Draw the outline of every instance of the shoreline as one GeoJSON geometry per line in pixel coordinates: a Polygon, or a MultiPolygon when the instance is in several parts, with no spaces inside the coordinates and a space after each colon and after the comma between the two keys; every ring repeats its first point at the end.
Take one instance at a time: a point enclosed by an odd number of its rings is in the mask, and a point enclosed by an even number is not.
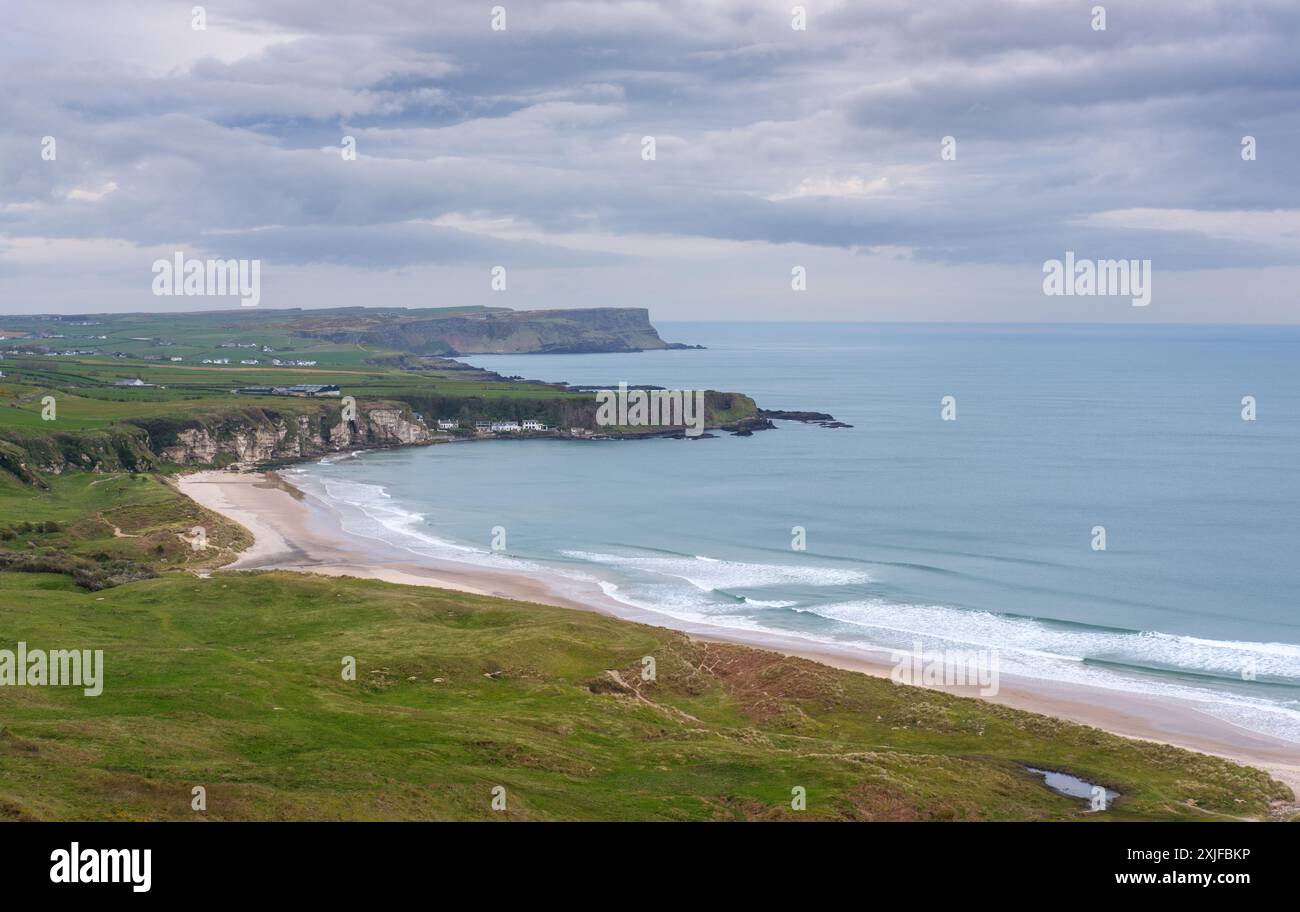
{"type": "MultiPolygon", "coordinates": [[[[617,602],[593,584],[579,597],[561,592],[545,580],[473,565],[406,557],[396,549],[376,560],[346,531],[328,505],[307,493],[301,499],[288,493],[289,482],[268,478],[267,473],[206,470],[178,477],[178,490],[203,506],[245,527],[254,536],[254,544],[221,570],[282,570],[383,580],[390,583],[436,587],[474,594],[596,612],[634,622],[678,630],[695,639],[765,649],[879,677],[888,677],[893,666],[886,648],[877,654],[775,634],[680,621],[617,602]]],[[[997,696],[983,697],[972,687],[937,687],[941,690],[1095,727],[1120,736],[1168,744],[1261,768],[1286,785],[1300,798],[1300,745],[1246,729],[1207,714],[1184,701],[1080,685],[1003,675],[997,696]]]]}

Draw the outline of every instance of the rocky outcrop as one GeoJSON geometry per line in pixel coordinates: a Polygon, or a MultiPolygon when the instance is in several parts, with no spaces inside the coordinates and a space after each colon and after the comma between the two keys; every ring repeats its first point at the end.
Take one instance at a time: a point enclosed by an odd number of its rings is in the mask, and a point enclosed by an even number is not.
{"type": "Polygon", "coordinates": [[[720,429],[730,431],[735,436],[751,436],[756,431],[776,429],[776,425],[769,419],[758,415],[747,417],[730,424],[722,425],[720,429]]]}
{"type": "Polygon", "coordinates": [[[364,420],[363,427],[363,440],[357,440],[352,429],[348,429],[349,436],[345,438],[341,429],[338,438],[348,442],[344,445],[386,446],[423,444],[430,442],[431,436],[427,426],[399,408],[375,408],[362,410],[364,420]]]}
{"type": "Polygon", "coordinates": [[[814,423],[823,428],[852,428],[852,425],[836,420],[831,414],[811,411],[765,410],[759,409],[756,416],[765,419],[788,420],[797,421],[805,423],[814,423]]]}

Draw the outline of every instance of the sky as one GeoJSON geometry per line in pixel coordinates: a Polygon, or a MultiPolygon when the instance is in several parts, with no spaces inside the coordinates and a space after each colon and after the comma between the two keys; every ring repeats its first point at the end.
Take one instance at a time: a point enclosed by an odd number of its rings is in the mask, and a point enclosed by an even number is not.
{"type": "Polygon", "coordinates": [[[154,295],[154,262],[174,257],[259,260],[261,307],[496,305],[518,308],[637,306],[664,320],[1300,322],[1300,3],[1263,0],[1080,2],[1065,0],[782,2],[739,0],[464,2],[270,0],[38,2],[9,0],[0,60],[0,314],[229,309],[230,298],[154,295]],[[1135,308],[1129,296],[1044,294],[1044,264],[1069,252],[1079,259],[1150,260],[1151,303],[1135,308]]]}

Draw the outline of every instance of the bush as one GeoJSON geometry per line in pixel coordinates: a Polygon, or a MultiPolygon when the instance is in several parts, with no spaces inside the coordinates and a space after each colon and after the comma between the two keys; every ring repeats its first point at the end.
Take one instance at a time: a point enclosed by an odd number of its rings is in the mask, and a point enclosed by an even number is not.
{"type": "Polygon", "coordinates": [[[78,586],[94,592],[133,581],[153,578],[157,575],[148,566],[127,560],[118,560],[96,563],[56,551],[46,551],[38,553],[12,553],[0,554],[0,570],[35,573],[53,573],[69,575],[78,586]]]}

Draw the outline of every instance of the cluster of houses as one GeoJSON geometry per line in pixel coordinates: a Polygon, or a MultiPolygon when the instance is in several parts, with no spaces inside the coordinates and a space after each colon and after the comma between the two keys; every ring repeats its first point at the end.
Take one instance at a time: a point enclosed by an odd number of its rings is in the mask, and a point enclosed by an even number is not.
{"type": "MultiPolygon", "coordinates": [[[[314,367],[319,363],[315,360],[285,360],[274,358],[269,360],[273,366],[282,367],[314,367]]],[[[202,360],[201,364],[220,365],[230,364],[230,359],[225,357],[207,358],[202,360]]],[[[248,366],[259,365],[259,359],[241,359],[239,363],[248,366]]],[[[183,359],[172,357],[171,361],[179,361],[183,359]]]]}
{"type": "MultiPolygon", "coordinates": [[[[494,433],[539,432],[551,430],[546,424],[536,419],[525,419],[521,421],[505,420],[476,420],[473,425],[474,432],[483,434],[494,433]]],[[[443,431],[451,431],[461,428],[461,422],[456,419],[437,419],[435,423],[438,430],[443,431]]]]}
{"type": "Polygon", "coordinates": [[[313,398],[318,397],[337,397],[341,395],[340,386],[331,384],[298,384],[290,386],[259,386],[243,387],[236,390],[238,394],[253,395],[269,395],[313,398]]]}
{"type": "Polygon", "coordinates": [[[549,428],[541,421],[534,419],[526,419],[521,422],[509,420],[488,421],[482,420],[475,421],[475,431],[481,433],[493,433],[535,431],[545,431],[549,428]]]}

